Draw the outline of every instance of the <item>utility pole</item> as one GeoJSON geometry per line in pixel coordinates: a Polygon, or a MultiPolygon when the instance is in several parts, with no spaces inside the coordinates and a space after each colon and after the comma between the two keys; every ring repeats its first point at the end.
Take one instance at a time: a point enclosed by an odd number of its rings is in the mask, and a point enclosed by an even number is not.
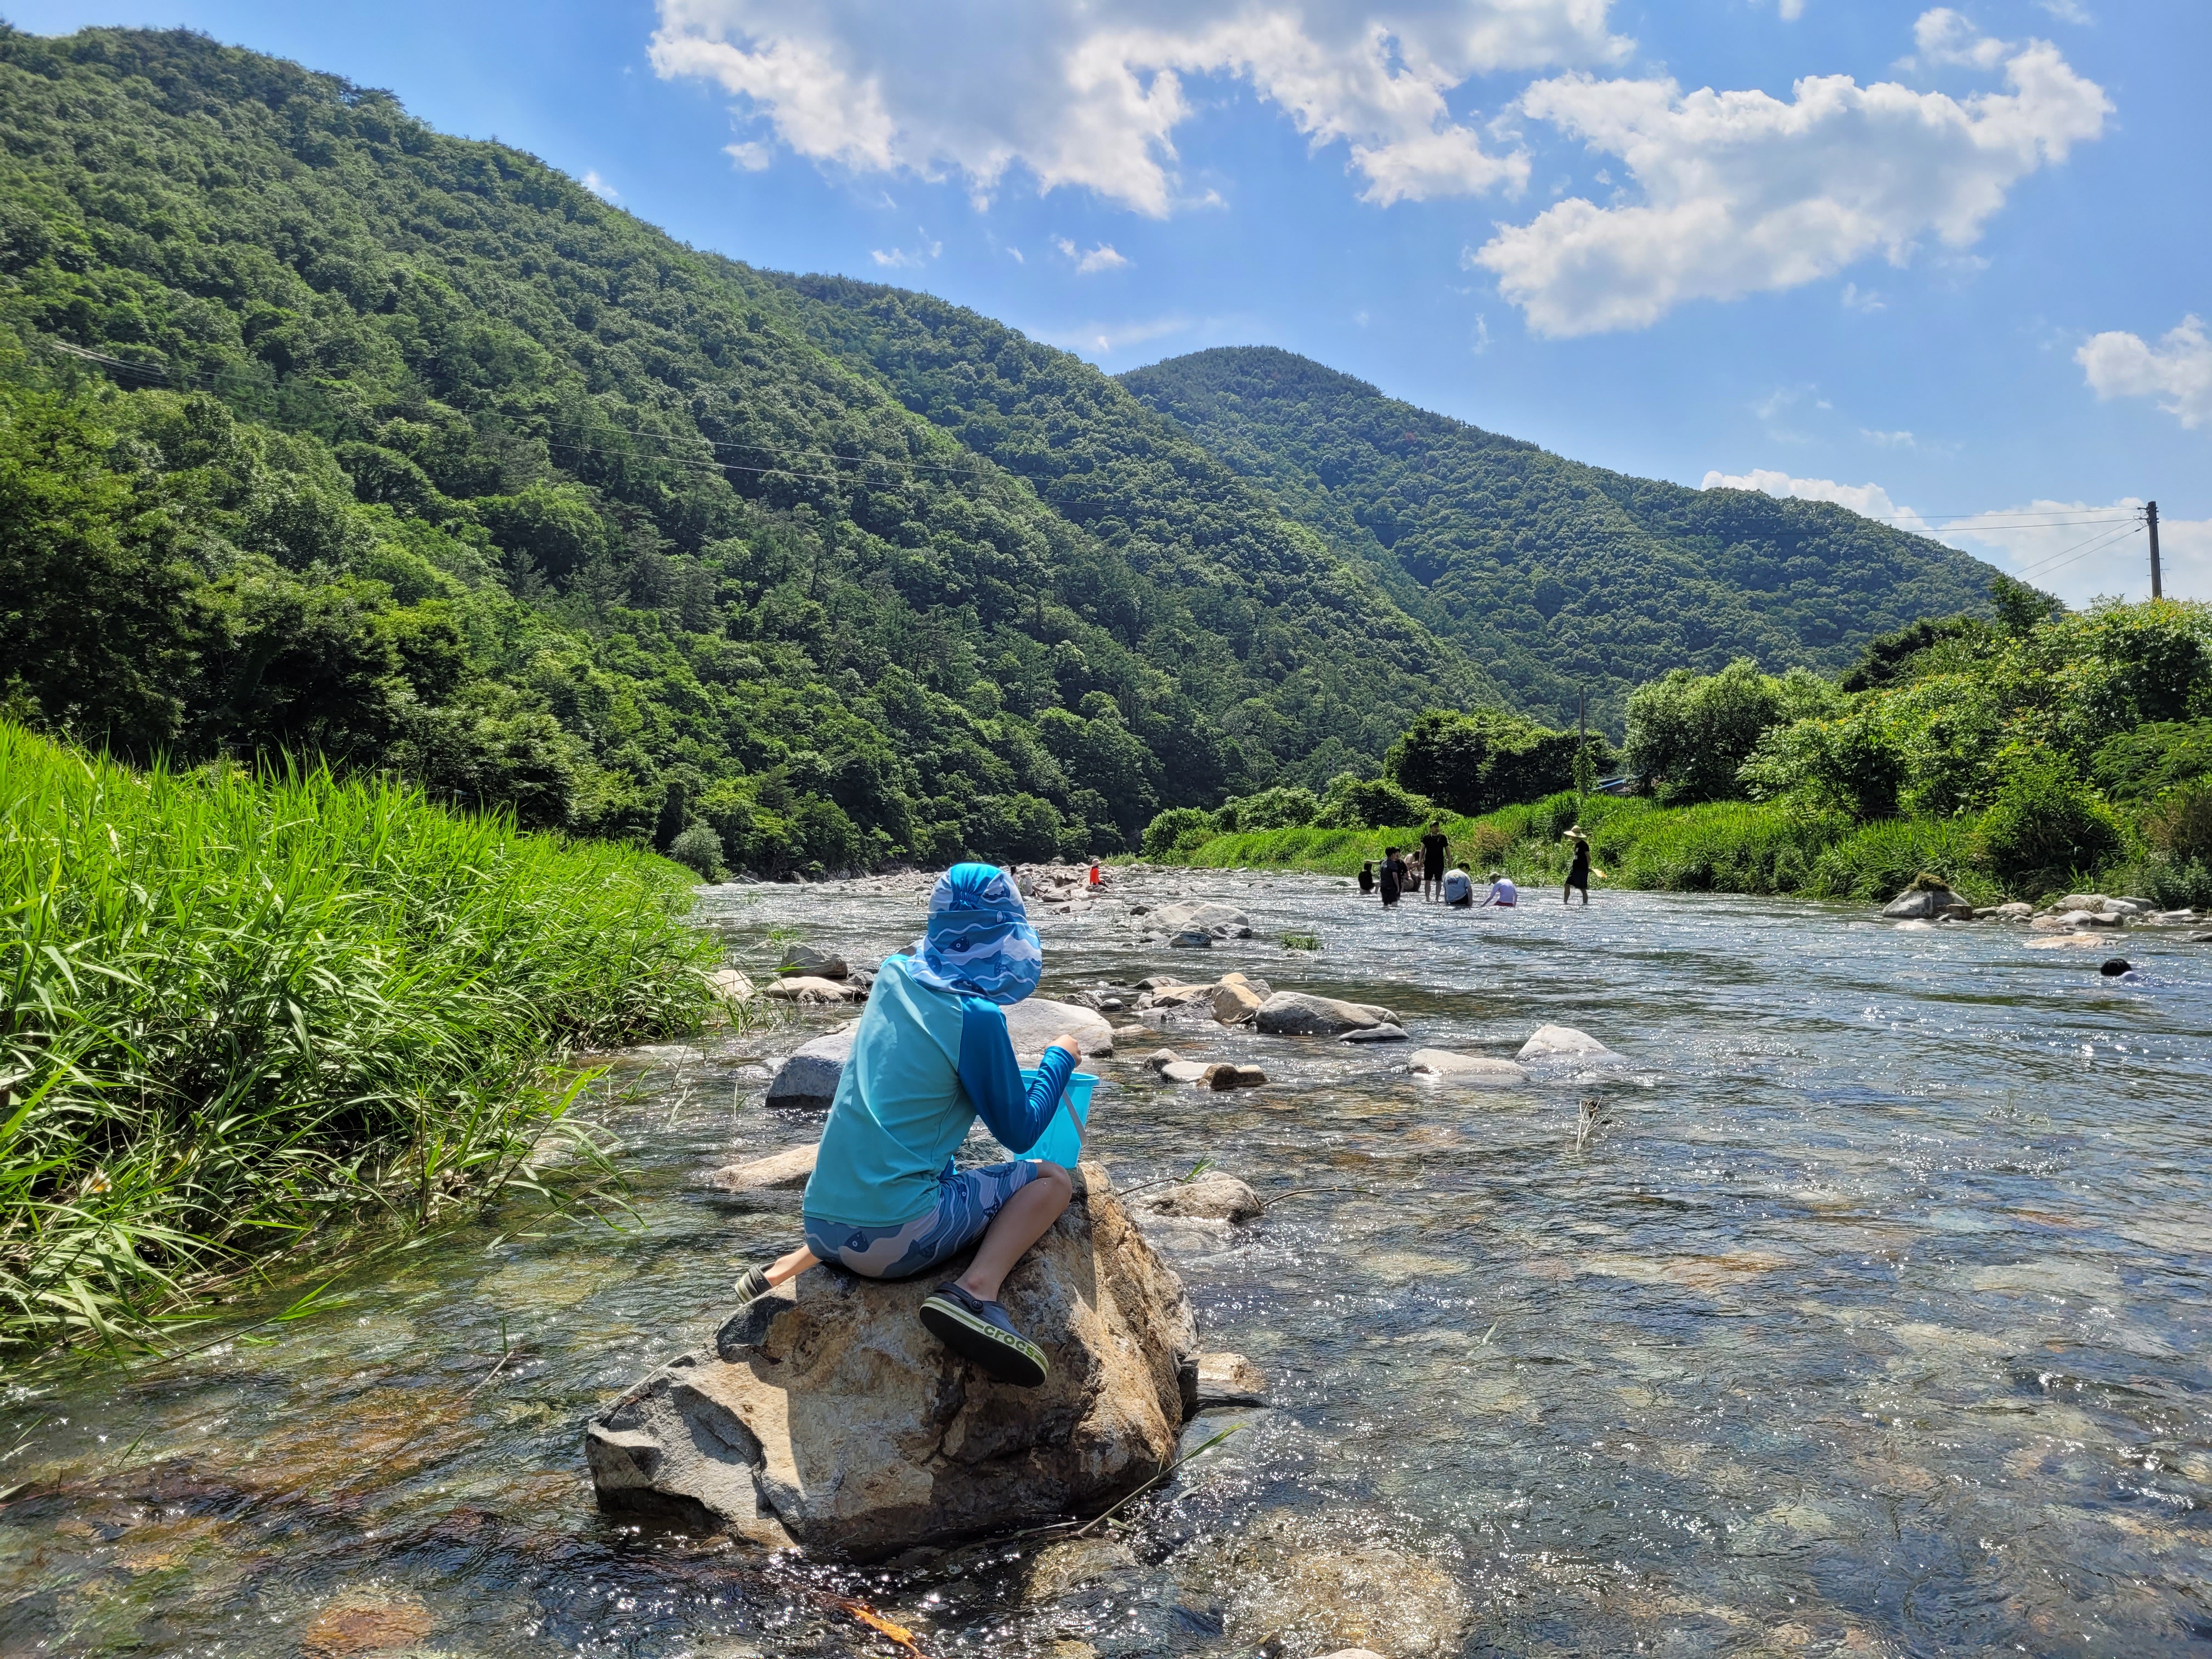
{"type": "Polygon", "coordinates": [[[2162,598],[2162,587],[2160,550],[2158,506],[2154,500],[2146,505],[2146,520],[2148,531],[2150,564],[2151,596],[2154,600],[2162,598]]]}
{"type": "Polygon", "coordinates": [[[1586,689],[1578,688],[1578,746],[1576,766],[1576,775],[1578,787],[1578,817],[1587,807],[1587,802],[1580,789],[1581,779],[1588,765],[1586,711],[1586,689]]]}

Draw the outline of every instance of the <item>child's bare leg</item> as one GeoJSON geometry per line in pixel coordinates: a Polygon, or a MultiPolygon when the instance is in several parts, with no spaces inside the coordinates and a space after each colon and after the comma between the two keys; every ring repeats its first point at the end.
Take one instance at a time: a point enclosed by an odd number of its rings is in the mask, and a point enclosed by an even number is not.
{"type": "Polygon", "coordinates": [[[1039,1173],[1007,1201],[988,1226],[969,1269],[956,1281],[960,1287],[983,1302],[996,1302],[1005,1277],[1020,1258],[1054,1223],[1072,1200],[1073,1184],[1066,1170],[1056,1164],[1041,1161],[1039,1173]]]}
{"type": "Polygon", "coordinates": [[[781,1285],[817,1264],[818,1259],[806,1246],[803,1246],[785,1255],[764,1270],[764,1276],[770,1285],[781,1285]]]}

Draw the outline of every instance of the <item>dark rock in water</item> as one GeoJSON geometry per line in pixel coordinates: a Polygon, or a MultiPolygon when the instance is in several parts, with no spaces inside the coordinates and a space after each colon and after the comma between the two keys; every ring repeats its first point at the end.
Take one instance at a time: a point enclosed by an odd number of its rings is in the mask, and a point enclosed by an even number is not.
{"type": "Polygon", "coordinates": [[[1255,1017],[1255,1026],[1263,1033],[1283,1035],[1334,1035],[1398,1023],[1396,1015],[1385,1008],[1296,992],[1275,992],[1261,1004],[1255,1017]]]}
{"type": "Polygon", "coordinates": [[[2132,964],[2126,958],[2114,957],[2107,959],[2100,964],[2100,974],[2108,977],[2113,977],[2126,974],[2131,970],[2132,964]]]}
{"type": "Polygon", "coordinates": [[[1168,947],[1177,949],[1210,949],[1213,943],[1213,935],[1206,932],[1196,930],[1186,930],[1175,933],[1167,939],[1168,947]]]}
{"type": "Polygon", "coordinates": [[[850,1054],[855,1026],[851,1024],[809,1041],[781,1063],[767,1090],[766,1105],[779,1109],[827,1110],[831,1104],[846,1062],[850,1054]]]}
{"type": "MultiPolygon", "coordinates": [[[[1882,909],[1881,916],[1888,920],[1929,920],[1942,915],[1955,906],[1962,906],[1964,902],[1946,887],[1907,890],[1882,909]]],[[[1971,915],[1971,907],[1966,907],[1967,915],[1971,915]]]]}
{"type": "Polygon", "coordinates": [[[915,1317],[921,1300],[966,1264],[964,1255],[916,1280],[884,1284],[821,1267],[744,1310],[718,1334],[715,1355],[689,1355],[653,1374],[599,1415],[586,1431],[586,1453],[602,1505],[716,1524],[764,1545],[784,1540],[870,1560],[919,1545],[1006,1530],[1102,1508],[1167,1468],[1175,1455],[1195,1336],[1180,1281],[1139,1234],[1098,1164],[1079,1166],[1075,1202],[1008,1277],[1003,1300],[1015,1323],[1048,1352],[1052,1374],[1030,1391],[994,1383],[932,1339],[915,1317]]]}
{"type": "Polygon", "coordinates": [[[830,980],[843,980],[848,976],[848,964],[842,955],[835,951],[804,944],[793,944],[787,948],[781,963],[781,972],[815,976],[830,980]]]}

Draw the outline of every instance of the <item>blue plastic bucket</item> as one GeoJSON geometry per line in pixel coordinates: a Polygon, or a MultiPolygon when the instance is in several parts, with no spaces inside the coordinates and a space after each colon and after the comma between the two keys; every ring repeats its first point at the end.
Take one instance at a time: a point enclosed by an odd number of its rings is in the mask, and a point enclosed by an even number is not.
{"type": "MultiPolygon", "coordinates": [[[[1072,1170],[1081,1158],[1082,1140],[1067,1109],[1071,1106],[1076,1116],[1086,1123],[1092,1097],[1100,1079],[1096,1075],[1077,1072],[1072,1074],[1051,1121],[1033,1146],[1015,1151],[1015,1157],[1046,1159],[1072,1170]]],[[[1039,1074],[1037,1068],[1024,1068],[1022,1073],[1025,1084],[1034,1084],[1039,1074]]]]}

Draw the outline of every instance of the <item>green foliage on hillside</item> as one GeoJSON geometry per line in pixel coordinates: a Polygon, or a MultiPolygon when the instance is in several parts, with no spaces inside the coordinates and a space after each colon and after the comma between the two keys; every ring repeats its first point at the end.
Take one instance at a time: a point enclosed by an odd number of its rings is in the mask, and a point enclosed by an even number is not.
{"type": "Polygon", "coordinates": [[[1365,560],[1415,615],[1462,646],[1523,713],[1560,726],[1575,723],[1577,690],[1588,688],[1591,723],[1619,734],[1631,689],[1679,666],[1711,672],[1745,656],[1772,672],[1797,665],[1833,674],[1850,667],[1863,641],[1917,620],[1980,607],[1990,574],[1986,567],[1939,544],[1888,529],[1839,507],[1740,491],[1700,490],[1604,471],[1385,397],[1366,384],[1280,349],[1249,348],[1204,351],[1129,373],[1122,383],[1268,492],[1278,507],[1365,560]]]}
{"type": "Polygon", "coordinates": [[[8,551],[33,605],[12,611],[19,706],[53,726],[135,753],[205,754],[283,745],[404,772],[463,800],[512,804],[529,821],[672,845],[691,825],[711,827],[727,864],[767,869],[977,853],[1022,859],[1127,844],[1161,806],[1378,760],[1399,708],[1478,696],[1482,683],[1325,546],[1080,361],[915,296],[859,295],[927,320],[878,368],[860,356],[854,293],[826,296],[678,245],[521,154],[431,132],[383,94],[185,33],[91,31],[57,41],[0,30],[0,355],[6,356],[8,443],[25,489],[59,489],[8,551]],[[983,373],[994,417],[924,384],[983,373]],[[88,591],[65,626],[53,601],[83,568],[88,591]]]}
{"type": "Polygon", "coordinates": [[[1749,659],[1738,659],[1717,673],[1704,676],[1680,669],[1637,689],[1630,696],[1624,763],[1644,789],[1666,804],[1679,805],[1741,797],[1745,792],[1738,774],[1768,730],[1796,720],[1836,712],[1842,701],[1835,687],[1803,668],[1781,677],[1765,675],[1749,659]]]}

